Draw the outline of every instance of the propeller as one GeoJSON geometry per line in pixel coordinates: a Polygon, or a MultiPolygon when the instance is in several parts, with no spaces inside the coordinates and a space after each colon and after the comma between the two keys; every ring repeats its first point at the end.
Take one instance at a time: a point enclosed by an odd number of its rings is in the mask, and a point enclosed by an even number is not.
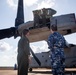
{"type": "MultiPolygon", "coordinates": [[[[18,0],[18,4],[17,15],[15,21],[15,27],[14,27],[3,29],[0,30],[0,40],[5,38],[9,38],[13,36],[14,36],[15,39],[18,35],[19,36],[17,29],[19,25],[23,24],[24,22],[24,13],[23,4],[23,0],[18,0]]],[[[31,52],[36,61],[40,66],[41,64],[38,58],[37,58],[31,48],[30,50],[31,52]]]]}
{"type": "Polygon", "coordinates": [[[30,49],[30,50],[34,58],[37,62],[39,66],[41,66],[41,62],[40,61],[36,56],[31,48],[30,49]]]}
{"type": "MultiPolygon", "coordinates": [[[[19,0],[18,2],[18,6],[17,15],[15,22],[15,27],[17,28],[19,25],[24,23],[24,15],[23,4],[23,0],[19,0]]],[[[30,50],[34,58],[39,65],[40,67],[41,63],[37,57],[35,55],[31,48],[30,49],[30,50]]]]}
{"type": "Polygon", "coordinates": [[[0,31],[0,39],[9,38],[15,35],[16,28],[14,27],[10,27],[12,28],[2,29],[0,31]]]}

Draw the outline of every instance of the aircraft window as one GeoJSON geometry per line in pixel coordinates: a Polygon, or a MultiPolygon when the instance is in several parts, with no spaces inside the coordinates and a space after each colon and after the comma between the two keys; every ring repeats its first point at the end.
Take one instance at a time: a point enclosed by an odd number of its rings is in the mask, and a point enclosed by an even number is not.
{"type": "Polygon", "coordinates": [[[41,56],[44,57],[44,55],[41,56]]]}
{"type": "Polygon", "coordinates": [[[47,60],[44,61],[47,62],[47,60]]]}
{"type": "Polygon", "coordinates": [[[72,33],[71,29],[68,29],[67,32],[68,34],[72,33]]]}

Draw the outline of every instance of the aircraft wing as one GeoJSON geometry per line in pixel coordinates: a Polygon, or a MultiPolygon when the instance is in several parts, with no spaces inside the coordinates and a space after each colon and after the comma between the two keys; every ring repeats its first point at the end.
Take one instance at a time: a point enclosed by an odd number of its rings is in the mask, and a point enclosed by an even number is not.
{"type": "MultiPolygon", "coordinates": [[[[76,22],[75,15],[73,12],[72,14],[68,14],[57,16],[50,18],[50,21],[49,26],[51,26],[51,24],[55,24],[56,22],[58,32],[59,32],[63,35],[71,34],[72,33],[76,32],[76,22]]],[[[34,42],[38,41],[47,40],[48,37],[51,33],[49,27],[48,29],[48,25],[40,27],[33,28],[34,26],[34,22],[32,21],[28,21],[30,22],[25,22],[27,23],[21,24],[18,28],[18,32],[21,33],[23,29],[28,28],[30,29],[30,34],[28,38],[29,38],[30,42],[34,42]]]]}
{"type": "MultiPolygon", "coordinates": [[[[21,33],[24,28],[29,28],[30,26],[30,22],[24,23],[24,17],[23,4],[23,0],[18,0],[18,5],[17,16],[15,20],[15,27],[13,27],[5,29],[0,30],[0,39],[9,38],[13,36],[14,36],[15,39],[17,37],[20,36],[21,33]],[[25,26],[24,27],[24,25],[25,25],[25,26]]],[[[33,56],[39,65],[41,65],[41,64],[38,58],[37,58],[32,50],[30,50],[33,56]]],[[[32,21],[31,24],[32,26],[32,21]]]]}

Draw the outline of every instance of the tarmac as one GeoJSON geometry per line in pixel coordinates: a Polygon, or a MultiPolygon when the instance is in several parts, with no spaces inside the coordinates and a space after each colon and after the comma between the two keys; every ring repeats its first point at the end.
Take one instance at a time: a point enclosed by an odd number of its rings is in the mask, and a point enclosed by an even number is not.
{"type": "MultiPolygon", "coordinates": [[[[52,75],[51,70],[52,69],[40,68],[37,68],[33,69],[33,70],[28,72],[28,75],[52,75]]],[[[0,70],[0,75],[17,75],[17,70],[12,70],[14,69],[10,70],[0,70]]],[[[76,75],[76,68],[74,69],[66,69],[66,71],[67,71],[65,75],[76,75]],[[73,72],[72,73],[72,71],[73,71],[73,72]]]]}
{"type": "MultiPolygon", "coordinates": [[[[28,71],[28,75],[52,75],[51,72],[51,70],[49,69],[33,69],[33,71],[29,72],[28,71]]],[[[17,70],[0,70],[0,75],[17,75],[17,70]]]]}

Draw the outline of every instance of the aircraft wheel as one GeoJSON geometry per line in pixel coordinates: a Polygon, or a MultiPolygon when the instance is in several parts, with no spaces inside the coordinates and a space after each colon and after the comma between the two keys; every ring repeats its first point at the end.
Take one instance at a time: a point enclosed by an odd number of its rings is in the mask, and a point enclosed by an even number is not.
{"type": "Polygon", "coordinates": [[[32,68],[29,68],[29,71],[32,71],[32,68]]]}

